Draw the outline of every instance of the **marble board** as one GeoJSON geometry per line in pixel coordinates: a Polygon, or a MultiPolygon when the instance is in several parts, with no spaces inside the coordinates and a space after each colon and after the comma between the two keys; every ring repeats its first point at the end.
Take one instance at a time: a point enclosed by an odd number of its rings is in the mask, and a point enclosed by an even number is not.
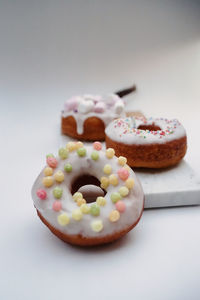
{"type": "Polygon", "coordinates": [[[189,164],[189,163],[183,160],[183,161],[173,168],[169,168],[161,170],[134,170],[140,180],[142,184],[145,195],[145,208],[168,207],[177,206],[196,205],[200,205],[200,180],[195,172],[189,164]]]}

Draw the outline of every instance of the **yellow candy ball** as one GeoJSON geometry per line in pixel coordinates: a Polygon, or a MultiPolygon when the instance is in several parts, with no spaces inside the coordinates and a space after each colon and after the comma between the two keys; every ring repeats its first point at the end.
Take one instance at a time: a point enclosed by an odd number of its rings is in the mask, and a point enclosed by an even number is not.
{"type": "Polygon", "coordinates": [[[127,161],[126,157],[120,156],[118,159],[118,164],[122,166],[124,166],[127,162],[127,161]]]}
{"type": "Polygon", "coordinates": [[[105,206],[106,204],[106,199],[103,197],[97,197],[96,201],[97,205],[101,206],[105,206]]]}
{"type": "Polygon", "coordinates": [[[63,214],[60,214],[57,218],[58,223],[62,226],[66,226],[65,225],[69,224],[70,220],[69,216],[65,213],[61,213],[63,214]]]}
{"type": "Polygon", "coordinates": [[[129,189],[133,188],[134,184],[134,179],[132,178],[128,178],[125,182],[126,187],[129,189]]]}
{"type": "Polygon", "coordinates": [[[96,220],[91,223],[91,227],[94,232],[100,232],[103,228],[103,224],[101,220],[96,220]]]}
{"type": "Polygon", "coordinates": [[[54,179],[58,182],[60,183],[63,182],[64,178],[64,173],[61,171],[57,171],[54,175],[54,179]]]}
{"type": "Polygon", "coordinates": [[[74,201],[78,201],[79,199],[83,199],[83,197],[82,193],[78,192],[77,192],[75,193],[74,193],[72,197],[73,197],[74,201]]]}
{"type": "Polygon", "coordinates": [[[83,199],[79,198],[78,199],[76,202],[78,206],[82,206],[81,205],[86,203],[86,200],[82,198],[83,199]]]}
{"type": "Polygon", "coordinates": [[[110,159],[111,157],[112,159],[115,154],[115,150],[112,148],[108,148],[106,151],[106,157],[110,159]]]}
{"type": "Polygon", "coordinates": [[[112,174],[109,176],[109,183],[115,186],[119,185],[118,184],[118,179],[116,175],[112,174]]]}
{"type": "Polygon", "coordinates": [[[72,151],[76,150],[76,143],[74,142],[68,142],[66,146],[67,150],[71,152],[72,151]]]}
{"type": "Polygon", "coordinates": [[[81,210],[79,209],[77,209],[73,211],[72,214],[72,218],[77,221],[80,221],[81,220],[83,215],[82,214],[81,210]]]}
{"type": "Polygon", "coordinates": [[[107,164],[106,164],[103,169],[104,173],[108,175],[111,174],[112,170],[112,169],[111,165],[107,164]]]}
{"type": "Polygon", "coordinates": [[[53,169],[50,167],[46,167],[44,170],[44,175],[47,176],[51,176],[53,173],[53,169]]]}
{"type": "Polygon", "coordinates": [[[53,184],[53,177],[51,176],[46,176],[48,177],[44,177],[42,180],[43,185],[46,187],[51,187],[53,184]]]}
{"type": "Polygon", "coordinates": [[[88,205],[84,203],[85,204],[81,204],[80,209],[83,214],[89,214],[90,210],[90,206],[88,206],[88,205]]]}
{"type": "Polygon", "coordinates": [[[129,192],[129,189],[128,188],[124,186],[123,188],[122,186],[119,190],[120,195],[123,197],[127,196],[129,192]]]}
{"type": "Polygon", "coordinates": [[[76,150],[80,148],[84,147],[84,144],[80,141],[79,141],[75,143],[76,150]]]}
{"type": "Polygon", "coordinates": [[[101,177],[100,181],[101,183],[101,188],[106,189],[109,185],[109,179],[106,177],[101,177]]]}
{"type": "Polygon", "coordinates": [[[115,210],[111,211],[111,212],[109,216],[109,220],[112,222],[115,222],[119,220],[120,216],[120,212],[119,214],[118,210],[115,210]]]}

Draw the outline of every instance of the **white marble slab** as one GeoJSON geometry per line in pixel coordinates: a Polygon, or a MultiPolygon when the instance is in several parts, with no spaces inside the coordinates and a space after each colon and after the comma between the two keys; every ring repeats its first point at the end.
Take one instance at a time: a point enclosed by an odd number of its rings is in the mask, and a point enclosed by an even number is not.
{"type": "MultiPolygon", "coordinates": [[[[200,205],[200,179],[199,177],[187,161],[184,160],[175,167],[160,170],[146,169],[136,169],[134,170],[140,180],[142,184],[145,195],[145,208],[153,208],[166,207],[181,206],[200,205]]],[[[68,141],[73,139],[66,136],[62,135],[60,137],[60,146],[65,145],[68,141]]],[[[101,143],[104,144],[105,148],[105,143],[101,143]]]]}
{"type": "Polygon", "coordinates": [[[145,196],[145,208],[166,207],[177,206],[196,205],[200,204],[200,179],[189,163],[183,160],[182,162],[175,167],[161,170],[135,170],[136,173],[142,184],[144,190],[145,196]]]}

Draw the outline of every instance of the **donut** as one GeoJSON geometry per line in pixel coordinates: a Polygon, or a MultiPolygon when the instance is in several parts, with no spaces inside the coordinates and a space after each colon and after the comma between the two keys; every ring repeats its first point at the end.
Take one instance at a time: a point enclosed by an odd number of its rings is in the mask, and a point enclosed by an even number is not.
{"type": "Polygon", "coordinates": [[[118,95],[114,94],[110,94],[103,96],[95,95],[91,95],[75,96],[69,99],[64,105],[64,109],[61,114],[61,129],[62,133],[67,135],[76,139],[83,140],[93,141],[98,140],[105,140],[105,128],[112,120],[117,118],[126,116],[124,109],[124,102],[118,95]]]}
{"type": "Polygon", "coordinates": [[[82,142],[70,142],[63,148],[59,149],[57,158],[52,154],[48,154],[46,158],[46,166],[39,175],[34,184],[32,190],[32,198],[38,215],[44,224],[60,239],[71,244],[82,246],[90,246],[108,243],[116,240],[124,235],[134,227],[139,221],[143,212],[144,202],[144,194],[140,183],[132,169],[126,163],[126,157],[121,157],[117,158],[113,149],[102,150],[102,146],[100,141],[88,146],[84,146],[82,142]],[[83,194],[79,192],[80,187],[88,184],[100,186],[103,191],[103,196],[99,196],[95,199],[84,199],[83,194]]]}
{"type": "Polygon", "coordinates": [[[133,117],[127,118],[120,118],[110,123],[106,129],[106,146],[114,148],[117,156],[126,155],[128,163],[131,167],[161,168],[172,166],[178,163],[183,158],[186,153],[187,147],[187,139],[185,129],[177,119],[170,120],[162,118],[155,118],[133,117]]]}

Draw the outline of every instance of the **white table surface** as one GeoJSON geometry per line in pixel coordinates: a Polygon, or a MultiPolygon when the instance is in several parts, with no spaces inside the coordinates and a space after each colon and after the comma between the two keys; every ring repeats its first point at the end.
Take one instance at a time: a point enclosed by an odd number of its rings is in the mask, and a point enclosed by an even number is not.
{"type": "Polygon", "coordinates": [[[128,109],[140,109],[147,115],[178,118],[184,125],[188,134],[188,152],[185,158],[195,170],[200,179],[199,138],[200,89],[199,85],[200,71],[200,6],[198,1],[52,1],[0,1],[0,83],[1,181],[0,238],[0,300],[39,299],[153,299],[197,300],[200,296],[200,264],[199,260],[200,246],[200,206],[146,210],[138,226],[124,238],[111,245],[90,249],[82,249],[65,244],[52,235],[36,216],[30,193],[33,182],[43,166],[45,153],[56,152],[60,142],[60,111],[66,98],[73,94],[84,93],[106,93],[126,86],[135,81],[138,87],[137,93],[128,97],[128,109]]]}

